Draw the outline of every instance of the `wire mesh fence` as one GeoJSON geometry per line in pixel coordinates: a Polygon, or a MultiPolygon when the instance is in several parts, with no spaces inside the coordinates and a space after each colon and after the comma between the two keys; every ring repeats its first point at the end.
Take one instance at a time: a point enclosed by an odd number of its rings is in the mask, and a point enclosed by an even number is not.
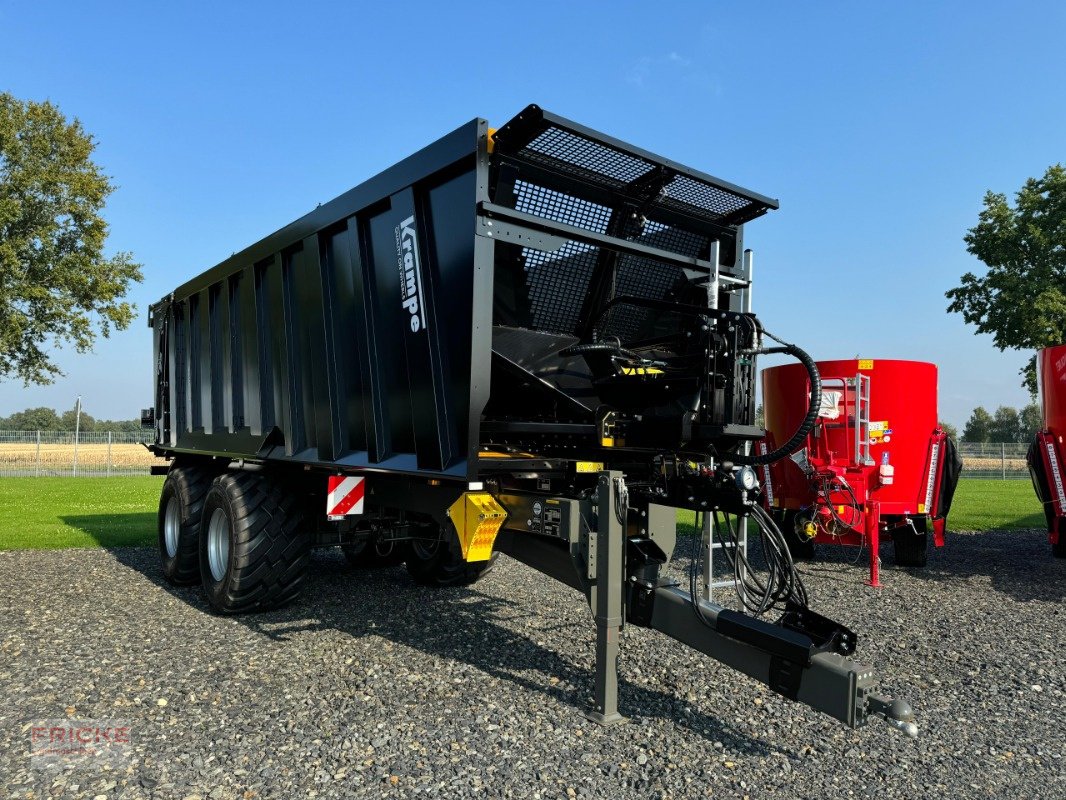
{"type": "Polygon", "coordinates": [[[962,478],[1025,479],[1029,478],[1026,456],[1029,447],[1029,443],[993,443],[959,442],[957,446],[963,462],[962,478]]]}
{"type": "MultiPolygon", "coordinates": [[[[79,434],[76,443],[74,432],[34,431],[0,431],[0,476],[102,476],[147,475],[153,463],[160,463],[143,445],[153,441],[153,432],[84,432],[79,434]]],[[[959,442],[958,448],[963,461],[962,478],[1029,479],[1026,461],[1027,443],[983,443],[959,442]]]]}
{"type": "Polygon", "coordinates": [[[36,431],[0,431],[0,476],[46,477],[69,476],[124,476],[149,474],[151,465],[158,460],[143,446],[154,440],[153,432],[80,432],[76,438],[74,432],[36,431]]]}

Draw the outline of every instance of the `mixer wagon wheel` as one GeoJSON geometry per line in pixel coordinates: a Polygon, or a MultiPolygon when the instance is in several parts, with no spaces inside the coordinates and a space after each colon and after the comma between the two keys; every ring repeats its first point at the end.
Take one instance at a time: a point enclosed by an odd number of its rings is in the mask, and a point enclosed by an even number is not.
{"type": "Polygon", "coordinates": [[[927,532],[928,517],[922,516],[912,518],[912,524],[905,523],[892,530],[896,566],[925,568],[927,562],[928,541],[927,532]]]}
{"type": "Polygon", "coordinates": [[[462,557],[459,547],[458,537],[453,527],[449,524],[440,529],[440,538],[411,539],[409,553],[406,562],[407,569],[415,584],[440,587],[464,586],[472,584],[488,573],[494,565],[497,556],[494,552],[489,560],[477,562],[466,562],[462,557]]]}
{"type": "Polygon", "coordinates": [[[395,567],[405,562],[410,554],[410,543],[388,539],[383,539],[379,537],[374,537],[341,546],[349,566],[359,569],[367,569],[395,567]]]}
{"type": "Polygon", "coordinates": [[[161,494],[158,515],[158,542],[164,576],[169,583],[176,586],[192,585],[200,581],[199,540],[203,504],[216,472],[205,466],[197,465],[175,465],[168,472],[161,494]]]}
{"type": "MultiPolygon", "coordinates": [[[[1052,545],[1052,551],[1054,556],[1058,558],[1066,558],[1066,525],[1062,525],[1059,530],[1058,541],[1052,545]]],[[[1059,524],[1059,519],[1055,521],[1059,524]]]]}
{"type": "Polygon", "coordinates": [[[798,512],[794,510],[787,510],[783,512],[779,523],[781,531],[784,535],[793,560],[813,560],[815,553],[815,545],[813,540],[797,533],[797,522],[798,512]]]}
{"type": "Polygon", "coordinates": [[[300,497],[287,486],[262,473],[230,472],[221,475],[214,480],[204,502],[200,543],[200,569],[205,595],[213,608],[220,613],[238,613],[271,609],[288,603],[299,594],[308,568],[312,541],[300,497]]]}

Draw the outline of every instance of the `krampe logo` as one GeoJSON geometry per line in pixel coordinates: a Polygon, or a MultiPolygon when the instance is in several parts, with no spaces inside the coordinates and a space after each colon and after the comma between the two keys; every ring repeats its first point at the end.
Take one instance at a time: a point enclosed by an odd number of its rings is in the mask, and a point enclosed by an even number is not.
{"type": "Polygon", "coordinates": [[[423,303],[422,275],[419,256],[419,251],[414,216],[412,215],[402,221],[395,231],[398,265],[400,279],[402,306],[410,313],[410,327],[413,332],[424,330],[426,325],[423,303]]]}

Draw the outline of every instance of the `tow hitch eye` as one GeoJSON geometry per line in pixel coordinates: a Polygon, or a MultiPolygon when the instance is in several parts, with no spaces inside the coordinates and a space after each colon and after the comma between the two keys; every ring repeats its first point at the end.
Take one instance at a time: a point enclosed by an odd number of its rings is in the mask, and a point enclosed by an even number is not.
{"type": "Polygon", "coordinates": [[[882,715],[888,723],[913,739],[918,737],[918,728],[914,720],[914,712],[909,703],[900,699],[889,699],[873,694],[869,699],[870,715],[882,715]]]}

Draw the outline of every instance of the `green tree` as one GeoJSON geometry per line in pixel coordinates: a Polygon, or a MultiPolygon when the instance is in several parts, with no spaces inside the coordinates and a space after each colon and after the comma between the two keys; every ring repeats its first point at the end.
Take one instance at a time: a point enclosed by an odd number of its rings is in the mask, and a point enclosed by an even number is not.
{"type": "Polygon", "coordinates": [[[948,437],[957,442],[958,440],[958,432],[956,427],[942,420],[938,422],[939,427],[943,430],[948,437]]]}
{"type": "Polygon", "coordinates": [[[990,435],[993,422],[992,416],[982,407],[976,407],[964,427],[962,436],[962,440],[966,442],[986,442],[990,441],[990,435]]]}
{"type": "Polygon", "coordinates": [[[70,344],[79,352],[91,350],[98,333],[106,338],[113,329],[126,329],[134,318],[135,306],[122,300],[132,282],[142,280],[140,267],[127,252],[105,258],[103,250],[109,228],[100,213],[114,187],[91,158],[96,143],[76,119],[70,122],[52,103],[23,102],[6,93],[0,93],[0,379],[14,377],[26,383],[50,383],[61,373],[48,354],[49,347],[70,344]]]}
{"type": "Polygon", "coordinates": [[[1020,441],[1021,430],[1019,414],[1018,410],[1012,407],[1000,406],[994,413],[989,433],[989,441],[994,442],[1011,443],[1020,441]]]}
{"type": "Polygon", "coordinates": [[[140,432],[144,430],[141,425],[140,420],[96,420],[94,423],[94,430],[98,431],[125,432],[140,432]]]}
{"type": "MultiPolygon", "coordinates": [[[[74,432],[76,425],[76,407],[64,412],[59,419],[59,430],[74,432]]],[[[82,432],[86,432],[94,430],[95,422],[94,418],[85,412],[83,407],[80,416],[80,423],[77,428],[82,432]]]]}
{"type": "Polygon", "coordinates": [[[14,413],[8,417],[0,419],[0,429],[9,430],[28,431],[43,430],[50,431],[59,429],[59,418],[54,409],[43,407],[37,407],[14,413]]]}
{"type": "MultiPolygon", "coordinates": [[[[977,225],[964,236],[968,251],[987,265],[987,272],[981,277],[969,272],[963,275],[959,286],[945,293],[951,301],[947,311],[962,314],[966,322],[976,326],[978,332],[993,334],[993,342],[1000,350],[1013,349],[1032,350],[1066,342],[1066,167],[1058,163],[1048,169],[1041,179],[1030,178],[1017,193],[1013,208],[1003,193],[987,192],[977,225]]],[[[1036,393],[1035,358],[1022,369],[1023,384],[1034,397],[1036,393]]]]}
{"type": "Polygon", "coordinates": [[[1043,418],[1040,406],[1036,404],[1029,404],[1020,411],[1020,428],[1021,434],[1020,441],[1025,442],[1031,442],[1039,431],[1043,429],[1043,418]]]}

